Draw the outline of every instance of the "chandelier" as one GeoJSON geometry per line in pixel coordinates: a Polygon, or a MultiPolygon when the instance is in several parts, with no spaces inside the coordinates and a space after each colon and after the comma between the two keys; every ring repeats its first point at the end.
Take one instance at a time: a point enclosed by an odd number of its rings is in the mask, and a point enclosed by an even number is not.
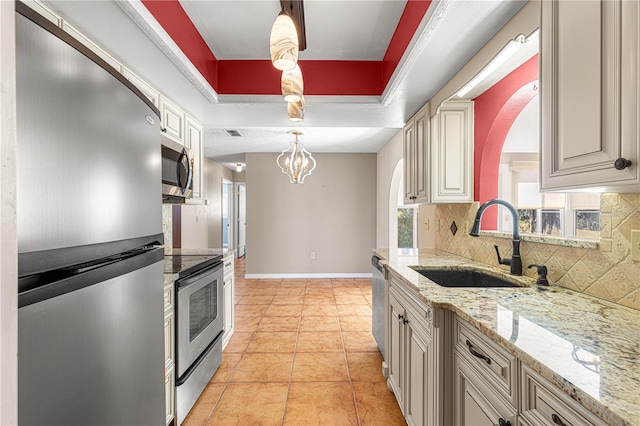
{"type": "Polygon", "coordinates": [[[291,183],[302,184],[306,176],[310,175],[313,170],[315,169],[316,163],[312,156],[298,140],[298,136],[303,134],[298,131],[292,131],[291,133],[295,135],[295,141],[292,141],[287,149],[286,149],[277,157],[276,162],[284,174],[288,175],[291,183]]]}

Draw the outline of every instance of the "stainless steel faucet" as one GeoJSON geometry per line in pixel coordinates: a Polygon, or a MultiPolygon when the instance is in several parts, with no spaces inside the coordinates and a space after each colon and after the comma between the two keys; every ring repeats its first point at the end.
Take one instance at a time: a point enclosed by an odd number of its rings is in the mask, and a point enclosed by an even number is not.
{"type": "Polygon", "coordinates": [[[520,253],[519,217],[519,214],[517,210],[512,204],[505,200],[496,198],[497,199],[491,199],[480,206],[476,215],[474,223],[469,234],[477,238],[480,234],[480,222],[482,215],[486,209],[488,207],[495,204],[504,205],[510,212],[513,219],[513,226],[512,237],[513,247],[512,258],[508,259],[502,259],[500,256],[497,244],[495,247],[497,254],[499,264],[510,265],[510,273],[513,275],[522,275],[522,263],[520,253]]]}

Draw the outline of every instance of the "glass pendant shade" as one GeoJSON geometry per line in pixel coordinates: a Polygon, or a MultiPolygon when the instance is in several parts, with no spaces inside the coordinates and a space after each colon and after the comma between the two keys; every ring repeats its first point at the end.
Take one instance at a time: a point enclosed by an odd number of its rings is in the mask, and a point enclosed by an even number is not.
{"type": "Polygon", "coordinates": [[[286,12],[282,11],[276,19],[271,30],[270,43],[270,50],[271,60],[275,68],[283,71],[293,69],[297,64],[299,50],[298,37],[295,25],[292,19],[286,12]]]}
{"type": "Polygon", "coordinates": [[[304,117],[305,100],[303,95],[298,102],[289,102],[287,105],[287,110],[290,121],[299,122],[303,121],[304,117]]]}
{"type": "Polygon", "coordinates": [[[306,176],[310,175],[313,170],[315,169],[316,163],[311,154],[299,142],[297,137],[303,133],[297,132],[292,132],[295,136],[295,141],[291,142],[290,146],[277,157],[276,163],[281,168],[282,172],[288,176],[290,180],[290,183],[302,184],[306,176]]]}
{"type": "Polygon", "coordinates": [[[297,64],[293,69],[283,71],[281,78],[281,89],[285,102],[299,102],[303,94],[304,85],[302,73],[300,68],[297,64]]]}

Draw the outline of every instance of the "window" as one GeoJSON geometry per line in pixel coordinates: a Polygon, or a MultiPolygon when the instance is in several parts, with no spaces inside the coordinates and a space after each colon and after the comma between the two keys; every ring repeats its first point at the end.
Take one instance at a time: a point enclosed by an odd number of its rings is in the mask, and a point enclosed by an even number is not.
{"type": "Polygon", "coordinates": [[[418,248],[417,233],[418,208],[415,206],[404,206],[404,189],[403,187],[404,183],[401,179],[400,188],[398,195],[397,208],[397,248],[418,248]]]}
{"type": "Polygon", "coordinates": [[[397,215],[398,219],[398,248],[413,248],[417,247],[417,243],[416,232],[417,228],[416,224],[417,220],[417,209],[413,207],[399,207],[397,215]]]}
{"type": "MultiPolygon", "coordinates": [[[[600,194],[583,192],[575,193],[541,193],[539,188],[538,123],[538,97],[537,95],[522,111],[511,127],[503,145],[498,177],[498,196],[514,204],[520,213],[519,224],[520,232],[524,234],[537,234],[546,236],[571,237],[598,240],[600,233],[600,194]]],[[[511,233],[512,227],[510,215],[501,206],[498,218],[498,230],[511,233]]]]}

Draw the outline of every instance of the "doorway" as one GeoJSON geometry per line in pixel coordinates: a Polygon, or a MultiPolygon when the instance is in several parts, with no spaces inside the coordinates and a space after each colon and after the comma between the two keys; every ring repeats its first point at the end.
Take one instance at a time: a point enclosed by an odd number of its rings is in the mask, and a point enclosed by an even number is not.
{"type": "Polygon", "coordinates": [[[233,248],[233,234],[232,221],[229,219],[232,217],[233,195],[233,183],[223,178],[222,187],[222,248],[229,249],[233,248]]]}
{"type": "Polygon", "coordinates": [[[246,255],[246,183],[235,183],[235,196],[236,228],[236,257],[240,258],[246,255]]]}

